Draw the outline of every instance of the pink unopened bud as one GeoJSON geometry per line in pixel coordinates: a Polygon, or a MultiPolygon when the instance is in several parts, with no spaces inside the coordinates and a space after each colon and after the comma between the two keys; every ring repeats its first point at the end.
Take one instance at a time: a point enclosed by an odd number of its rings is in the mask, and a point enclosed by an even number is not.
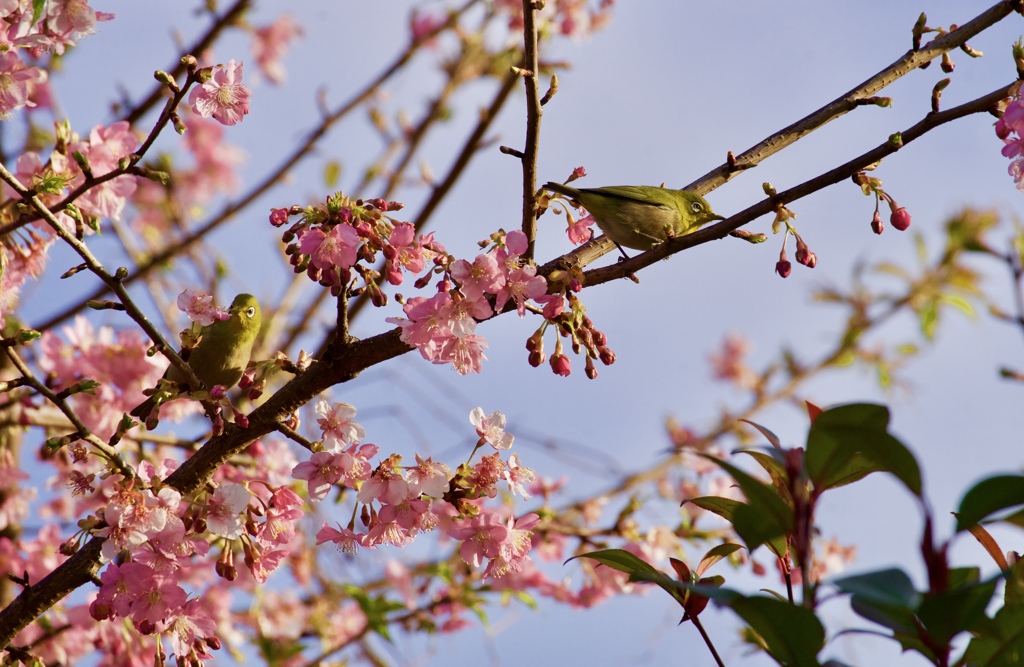
{"type": "Polygon", "coordinates": [[[890,222],[895,229],[902,231],[906,230],[911,225],[911,216],[904,207],[900,207],[891,214],[890,222]]]}
{"type": "Polygon", "coordinates": [[[775,272],[783,278],[787,278],[790,274],[792,269],[792,265],[788,260],[784,259],[780,259],[777,263],[775,268],[775,272]]]}
{"type": "Polygon", "coordinates": [[[871,223],[871,227],[875,234],[881,234],[884,230],[884,224],[881,217],[880,212],[876,210],[872,219],[871,223]]]}
{"type": "Polygon", "coordinates": [[[797,262],[809,268],[815,268],[817,260],[816,254],[812,252],[805,246],[804,246],[797,249],[795,257],[797,262]]]}
{"type": "Polygon", "coordinates": [[[565,354],[557,353],[550,358],[550,364],[553,372],[558,375],[566,377],[570,375],[571,371],[571,363],[569,358],[565,354]]]}
{"type": "Polygon", "coordinates": [[[271,224],[276,227],[282,226],[288,222],[289,209],[285,208],[280,208],[278,209],[272,209],[269,219],[271,224]]]}

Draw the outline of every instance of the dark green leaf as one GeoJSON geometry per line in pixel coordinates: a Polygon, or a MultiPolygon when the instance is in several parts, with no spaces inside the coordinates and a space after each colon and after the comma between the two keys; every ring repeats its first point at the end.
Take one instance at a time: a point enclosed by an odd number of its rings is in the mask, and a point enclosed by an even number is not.
{"type": "Polygon", "coordinates": [[[978,523],[992,514],[1004,509],[1024,505],[1024,476],[1018,475],[1003,475],[988,478],[978,483],[967,492],[961,502],[958,513],[957,530],[961,531],[978,523]]]}
{"type": "Polygon", "coordinates": [[[736,507],[733,523],[734,527],[750,551],[769,540],[790,534],[793,529],[794,520],[792,510],[772,486],[767,485],[727,462],[702,454],[706,458],[716,463],[732,476],[746,496],[749,504],[736,507]]]}
{"type": "Polygon", "coordinates": [[[763,640],[770,655],[781,664],[790,667],[819,667],[817,655],[824,646],[824,628],[813,612],[805,608],[769,597],[756,596],[752,597],[737,597],[727,603],[763,640]]]}
{"type": "Polygon", "coordinates": [[[889,413],[887,407],[870,404],[851,404],[826,410],[812,423],[807,442],[805,463],[809,477],[817,489],[822,490],[857,481],[873,471],[888,471],[904,483],[911,492],[920,497],[921,492],[921,478],[919,466],[909,450],[888,432],[889,413]]]}
{"type": "Polygon", "coordinates": [[[997,612],[992,622],[982,626],[975,637],[969,643],[964,656],[967,664],[979,667],[1019,667],[1024,664],[1024,605],[1004,606],[997,612]]]}

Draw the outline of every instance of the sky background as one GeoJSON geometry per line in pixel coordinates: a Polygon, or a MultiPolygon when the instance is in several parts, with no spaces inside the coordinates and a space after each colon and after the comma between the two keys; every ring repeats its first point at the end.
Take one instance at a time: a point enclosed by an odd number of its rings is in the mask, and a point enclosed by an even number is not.
{"type": "MultiPolygon", "coordinates": [[[[869,230],[874,201],[846,182],[791,204],[797,227],[819,258],[813,272],[797,265],[787,281],[773,275],[779,238],[757,247],[729,239],[696,247],[642,271],[640,286],[624,280],[584,291],[581,297],[619,359],[595,381],[586,380],[579,357],[569,379],[527,365],[524,344],[538,322],[507,315],[479,327],[490,343],[482,375],[463,378],[412,353],[372,369],[330,397],[355,404],[370,441],[410,457],[415,450],[457,461],[472,444],[466,416],[475,407],[506,412],[520,458],[541,477],[571,476],[565,501],[603,489],[621,473],[649,467],[667,446],[663,425],[668,416],[699,430],[710,427],[720,406],[746,406],[746,397],[712,380],[708,357],[731,332],[753,340],[749,363],[759,370],[785,345],[810,359],[833,344],[843,313],[810,303],[814,287],[847,283],[857,262],[915,262],[914,237],[889,228],[879,237],[869,230]]],[[[910,47],[912,24],[924,9],[932,26],[966,22],[985,7],[957,2],[893,3],[883,0],[842,3],[799,1],[719,3],[620,1],[608,28],[585,40],[553,42],[541,57],[572,62],[543,117],[539,180],[562,180],[579,164],[588,170],[584,185],[686,183],[845,92],[900,57],[910,47]]],[[[908,367],[910,387],[883,393],[869,371],[852,369],[823,376],[806,393],[820,405],[881,400],[893,409],[892,430],[916,453],[943,537],[951,534],[953,510],[966,489],[985,475],[1019,469],[1022,386],[997,379],[1000,365],[1022,366],[1021,332],[983,315],[945,317],[937,341],[908,367]]],[[[290,75],[285,87],[256,82],[248,36],[235,32],[215,48],[214,60],[243,59],[253,96],[250,115],[225,136],[249,155],[242,173],[248,187],[268,173],[317,121],[316,94],[322,88],[332,108],[377,75],[406,43],[409,2],[287,2],[306,34],[284,61],[290,75]]],[[[691,626],[674,627],[680,614],[666,595],[651,593],[580,612],[545,604],[536,612],[520,606],[490,610],[490,628],[422,641],[402,637],[380,650],[397,664],[483,664],[712,665],[712,661],[691,626]]],[[[989,115],[976,115],[933,131],[886,160],[874,174],[913,216],[912,230],[922,233],[933,257],[942,247],[944,221],[966,205],[996,209],[1006,222],[1017,219],[1024,200],[1009,177],[989,115]]],[[[55,85],[62,108],[79,132],[115,119],[109,104],[122,89],[134,100],[151,87],[153,70],[169,68],[177,50],[175,35],[190,44],[205,24],[194,16],[195,3],[146,3],[96,0],[94,8],[118,14],[70,56],[55,85]]],[[[265,215],[272,208],[321,199],[329,191],[320,175],[329,160],[342,160],[342,190],[358,182],[360,166],[381,144],[360,113],[333,129],[314,156],[214,238],[231,262],[230,292],[250,291],[269,304],[280,297],[290,276],[265,215]]],[[[944,76],[936,63],[880,92],[894,99],[891,109],[863,106],[707,196],[717,212],[729,215],[762,199],[763,180],[783,190],[850,159],[919,121],[928,112],[930,88],[944,76]]],[[[827,496],[818,518],[824,532],[858,548],[853,573],[904,564],[923,585],[917,550],[921,518],[910,496],[893,480],[876,476],[827,496]]],[[[451,253],[471,258],[492,230],[517,228],[521,213],[520,164],[493,147],[481,152],[430,224],[451,253]]],[[[1009,47],[1024,29],[1013,15],[969,43],[986,55],[975,61],[956,51],[953,81],[943,94],[944,109],[1005,86],[1016,76],[1009,47]]],[[[470,86],[455,97],[450,125],[428,142],[423,156],[437,175],[445,173],[458,138],[492,94],[491,81],[470,86]]],[[[385,110],[408,109],[415,119],[437,85],[444,44],[389,85],[385,110]]],[[[839,642],[823,655],[856,664],[925,664],[885,640],[839,642]]],[[[55,276],[78,261],[58,252],[47,280],[25,289],[24,312],[30,324],[54,313],[55,276]]],[[[746,659],[730,616],[712,609],[708,627],[727,664],[765,664],[764,659],[746,659]]],[[[791,446],[804,442],[806,415],[783,405],[758,418],[791,446]]],[[[520,89],[493,127],[500,144],[522,147],[526,114],[520,89]]],[[[560,218],[541,218],[537,257],[541,263],[570,249],[560,218]]],[[[976,261],[989,295],[1009,309],[1009,276],[991,261],[976,261]]],[[[365,312],[353,326],[361,338],[390,328],[382,318],[400,314],[395,302],[383,311],[365,312]]],[[[920,341],[915,322],[907,318],[884,329],[878,342],[920,341]]],[[[976,543],[960,537],[952,551],[958,563],[990,563],[976,543]]],[[[824,612],[832,627],[867,626],[834,603],[824,612]]],[[[412,220],[426,195],[414,186],[397,195],[412,220]]],[[[61,282],[62,298],[96,288],[88,275],[61,282]]],[[[268,2],[250,17],[256,26],[270,22],[286,4],[268,2]]],[[[720,573],[738,586],[778,586],[774,579],[748,581],[723,568],[720,573]]],[[[1020,531],[996,530],[1001,546],[1020,550],[1020,531]]],[[[771,234],[766,216],[746,228],[771,234]]],[[[95,321],[116,324],[119,316],[103,313],[95,321]]],[[[160,140],[166,149],[179,140],[170,133],[160,140]]],[[[1006,224],[992,238],[1007,238],[1006,224]]]]}

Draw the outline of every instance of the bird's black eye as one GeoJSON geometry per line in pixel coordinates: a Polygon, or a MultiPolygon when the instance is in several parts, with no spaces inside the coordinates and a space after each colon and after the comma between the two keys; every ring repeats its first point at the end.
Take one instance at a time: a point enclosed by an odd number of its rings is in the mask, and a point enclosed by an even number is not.
{"type": "Polygon", "coordinates": [[[698,213],[703,209],[703,205],[699,202],[695,201],[691,203],[691,208],[694,213],[698,213]]]}
{"type": "Polygon", "coordinates": [[[255,312],[255,307],[250,307],[245,311],[247,316],[247,317],[251,318],[254,317],[256,310],[255,312]]]}

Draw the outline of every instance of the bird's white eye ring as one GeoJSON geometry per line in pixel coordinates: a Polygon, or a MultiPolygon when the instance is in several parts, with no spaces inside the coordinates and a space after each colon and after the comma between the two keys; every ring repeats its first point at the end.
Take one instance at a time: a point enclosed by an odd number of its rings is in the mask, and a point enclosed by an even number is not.
{"type": "Polygon", "coordinates": [[[249,307],[246,311],[246,315],[250,318],[254,317],[256,310],[255,312],[255,307],[249,307]]]}
{"type": "Polygon", "coordinates": [[[691,207],[692,211],[696,213],[701,211],[703,209],[703,205],[699,202],[694,201],[696,202],[692,202],[691,207]]]}

